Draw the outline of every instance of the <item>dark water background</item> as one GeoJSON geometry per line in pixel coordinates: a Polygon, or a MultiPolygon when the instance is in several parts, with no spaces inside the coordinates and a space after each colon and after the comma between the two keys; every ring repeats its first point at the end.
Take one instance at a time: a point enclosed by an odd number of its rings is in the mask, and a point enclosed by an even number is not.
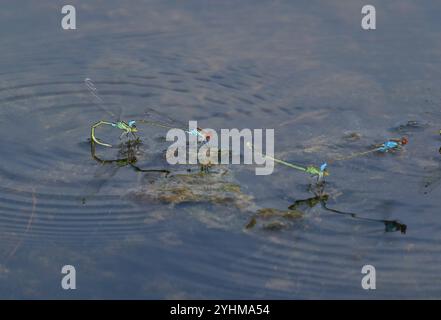
{"type": "MultiPolygon", "coordinates": [[[[377,31],[360,30],[362,1],[158,1],[69,1],[77,8],[77,31],[63,31],[60,26],[62,1],[1,1],[0,20],[0,298],[422,298],[441,298],[440,267],[441,257],[440,180],[441,176],[440,136],[436,133],[441,127],[440,53],[441,45],[440,3],[435,1],[370,1],[377,9],[377,31]],[[375,155],[331,165],[327,188],[332,195],[328,205],[374,219],[398,220],[407,225],[407,233],[385,232],[383,224],[331,213],[318,206],[305,210],[304,216],[281,230],[243,229],[253,212],[237,210],[234,206],[191,203],[172,205],[136,201],[131,195],[162,176],[137,172],[128,166],[102,165],[91,158],[88,140],[91,123],[110,119],[95,105],[82,80],[92,78],[105,101],[124,106],[124,119],[139,118],[147,105],[183,121],[194,119],[202,126],[214,128],[275,128],[277,156],[295,162],[318,164],[332,156],[365,150],[370,144],[406,134],[411,141],[401,154],[375,155]],[[77,291],[63,291],[60,286],[62,265],[73,264],[77,271],[77,291]],[[367,263],[377,267],[377,290],[368,292],[361,288],[361,267],[367,263]],[[362,137],[354,142],[344,137],[353,131],[362,137]],[[79,199],[86,194],[91,196],[84,205],[79,199]],[[398,127],[414,120],[416,125],[398,127]]],[[[228,171],[243,193],[253,197],[254,206],[286,210],[294,201],[311,197],[308,176],[278,165],[271,176],[254,176],[254,167],[229,166],[228,171]]],[[[144,129],[143,166],[160,169],[162,149],[155,149],[164,130],[144,129]]],[[[103,158],[114,159],[118,149],[100,150],[103,158]]]]}

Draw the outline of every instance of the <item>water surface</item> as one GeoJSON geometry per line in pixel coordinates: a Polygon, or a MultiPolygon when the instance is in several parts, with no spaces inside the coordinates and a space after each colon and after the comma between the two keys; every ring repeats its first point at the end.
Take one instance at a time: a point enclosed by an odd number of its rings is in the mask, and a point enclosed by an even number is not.
{"type": "MultiPolygon", "coordinates": [[[[70,1],[77,9],[77,31],[63,31],[60,26],[62,1],[5,1],[0,14],[0,148],[0,298],[246,298],[441,298],[439,267],[441,260],[439,211],[441,191],[440,137],[437,133],[441,126],[440,53],[441,25],[437,14],[440,4],[409,1],[370,1],[377,9],[377,31],[365,32],[360,27],[362,1],[133,1],[128,6],[116,1],[70,1]],[[92,78],[109,108],[122,105],[124,119],[139,119],[147,106],[180,120],[198,120],[201,126],[213,128],[275,128],[277,157],[298,163],[315,164],[336,156],[364,150],[387,138],[408,135],[410,142],[402,153],[370,156],[332,165],[325,190],[330,194],[329,207],[377,220],[398,220],[407,225],[406,233],[386,232],[382,222],[362,220],[324,210],[321,206],[303,207],[300,219],[277,219],[283,227],[266,229],[262,221],[252,228],[244,228],[259,208],[287,210],[295,201],[315,197],[308,189],[310,178],[290,169],[278,166],[271,176],[255,176],[253,166],[227,166],[227,175],[176,181],[160,172],[140,172],[129,165],[102,163],[91,158],[89,138],[90,126],[98,120],[112,120],[98,108],[83,82],[86,77],[92,78]],[[187,186],[190,180],[196,194],[188,201],[155,201],[138,196],[143,192],[151,196],[158,187],[187,186]],[[73,264],[77,271],[77,291],[63,291],[60,286],[62,265],[73,264]],[[377,268],[377,291],[369,292],[361,289],[361,268],[368,263],[377,268]],[[214,184],[217,188],[203,202],[202,187],[214,184]],[[223,198],[226,186],[232,193],[223,198]],[[347,138],[356,132],[358,139],[347,138]]],[[[143,141],[136,154],[140,169],[166,169],[185,174],[185,169],[169,167],[162,158],[167,145],[161,138],[166,132],[158,128],[140,128],[143,141]]],[[[118,148],[98,149],[100,160],[124,158],[118,148]]],[[[102,130],[104,136],[118,145],[118,133],[102,130]]]]}

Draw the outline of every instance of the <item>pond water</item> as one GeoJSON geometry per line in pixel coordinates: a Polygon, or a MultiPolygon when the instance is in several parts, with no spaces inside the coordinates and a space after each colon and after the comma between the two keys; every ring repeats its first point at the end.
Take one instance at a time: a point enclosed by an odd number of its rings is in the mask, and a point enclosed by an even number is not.
{"type": "Polygon", "coordinates": [[[144,298],[164,299],[187,298],[273,298],[294,299],[329,298],[441,298],[440,266],[441,260],[441,200],[441,140],[440,75],[441,23],[437,14],[441,4],[410,1],[369,1],[377,10],[377,31],[363,31],[360,27],[362,1],[131,1],[130,5],[115,1],[69,1],[77,10],[77,30],[63,30],[60,26],[62,1],[2,1],[0,15],[0,285],[0,298],[144,298]],[[148,107],[181,121],[198,120],[199,126],[214,128],[275,128],[275,156],[301,164],[319,164],[327,159],[366,150],[373,144],[406,135],[410,142],[399,153],[378,155],[374,154],[330,164],[325,190],[329,197],[322,203],[309,188],[312,181],[308,176],[278,164],[270,176],[256,176],[252,165],[215,166],[209,173],[199,173],[197,166],[177,167],[165,163],[165,128],[139,126],[142,144],[127,146],[115,130],[99,129],[100,138],[121,146],[113,148],[98,147],[92,155],[89,141],[91,125],[100,120],[115,121],[103,112],[83,83],[91,77],[108,109],[122,108],[122,119],[140,119],[148,107]],[[70,264],[76,267],[77,290],[61,290],[61,266],[70,264]],[[361,289],[362,267],[369,264],[376,267],[376,291],[361,289]],[[408,226],[404,234],[387,223],[393,220],[408,226]],[[169,174],[142,170],[169,170],[169,174]],[[356,215],[329,211],[327,207],[356,215]]]}

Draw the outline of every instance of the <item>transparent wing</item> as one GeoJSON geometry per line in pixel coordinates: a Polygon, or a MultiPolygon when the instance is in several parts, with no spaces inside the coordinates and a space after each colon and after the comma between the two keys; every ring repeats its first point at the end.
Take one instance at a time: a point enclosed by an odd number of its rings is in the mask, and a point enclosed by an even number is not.
{"type": "Polygon", "coordinates": [[[147,122],[150,121],[159,125],[170,128],[179,128],[184,130],[188,130],[188,125],[181,121],[179,121],[152,108],[148,107],[145,110],[144,116],[143,120],[147,122]]]}
{"type": "Polygon", "coordinates": [[[99,93],[98,90],[95,85],[90,78],[85,78],[84,82],[88,90],[94,98],[95,105],[99,107],[101,111],[105,112],[106,114],[110,116],[112,121],[117,121],[121,120],[121,116],[122,110],[121,106],[120,106],[116,104],[106,104],[104,100],[99,93]],[[112,106],[112,108],[116,112],[112,112],[108,106],[112,106]]]}

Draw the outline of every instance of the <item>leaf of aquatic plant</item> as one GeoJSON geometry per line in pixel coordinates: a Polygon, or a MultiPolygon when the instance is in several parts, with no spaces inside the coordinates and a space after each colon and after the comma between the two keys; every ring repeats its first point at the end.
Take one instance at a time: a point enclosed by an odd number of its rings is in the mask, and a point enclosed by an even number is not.
{"type": "Polygon", "coordinates": [[[263,223],[262,229],[270,231],[278,231],[289,227],[289,225],[284,222],[280,221],[271,221],[271,222],[264,224],[263,223]]]}
{"type": "Polygon", "coordinates": [[[286,228],[290,226],[292,220],[298,219],[303,217],[303,212],[296,210],[281,210],[273,208],[261,208],[254,214],[246,225],[244,229],[250,229],[256,226],[260,220],[262,229],[269,230],[278,230],[286,228]]]}
{"type": "Polygon", "coordinates": [[[253,216],[250,220],[245,227],[246,229],[250,229],[254,227],[256,225],[257,221],[255,217],[253,216]]]}
{"type": "Polygon", "coordinates": [[[200,172],[196,173],[182,173],[159,178],[149,185],[131,192],[133,198],[141,202],[146,201],[156,203],[162,203],[176,205],[187,203],[187,204],[208,203],[215,205],[231,206],[240,209],[246,208],[252,204],[252,197],[242,192],[240,186],[228,175],[222,172],[205,174],[200,172]]]}

